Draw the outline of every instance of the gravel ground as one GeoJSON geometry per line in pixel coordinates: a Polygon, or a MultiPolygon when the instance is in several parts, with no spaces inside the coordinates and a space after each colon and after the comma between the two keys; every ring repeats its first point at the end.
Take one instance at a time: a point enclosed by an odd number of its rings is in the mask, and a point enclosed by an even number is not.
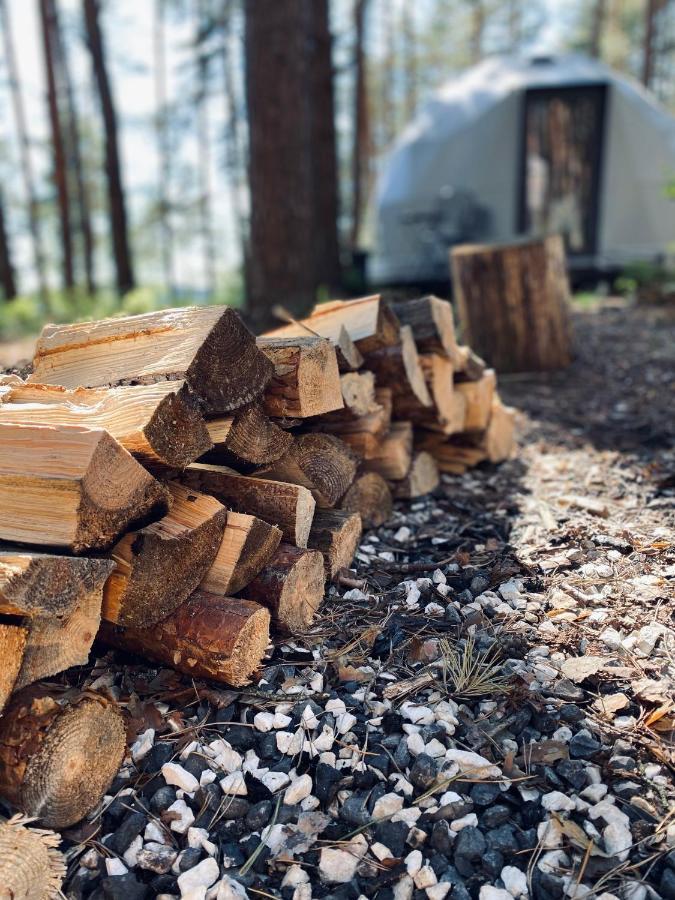
{"type": "Polygon", "coordinates": [[[128,707],[135,743],[100,813],[64,835],[70,861],[67,898],[239,898],[423,900],[497,900],[579,898],[675,898],[675,633],[673,625],[675,454],[673,447],[675,317],[664,310],[636,309],[613,301],[576,315],[578,359],[568,371],[550,376],[502,378],[503,397],[519,409],[520,451],[508,464],[445,479],[434,496],[398,506],[389,526],[366,534],[349,578],[330,591],[314,634],[274,648],[257,684],[241,692],[193,682],[102,651],[95,668],[80,670],[79,683],[107,689],[128,707]]]}

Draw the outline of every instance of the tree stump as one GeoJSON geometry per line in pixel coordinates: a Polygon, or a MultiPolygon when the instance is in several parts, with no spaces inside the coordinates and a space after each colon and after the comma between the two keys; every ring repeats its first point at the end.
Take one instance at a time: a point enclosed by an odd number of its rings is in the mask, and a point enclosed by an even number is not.
{"type": "Polygon", "coordinates": [[[567,366],[571,360],[571,337],[568,313],[569,290],[562,239],[557,235],[540,240],[534,240],[505,245],[461,245],[450,250],[454,291],[463,340],[500,372],[549,370],[567,366]]]}

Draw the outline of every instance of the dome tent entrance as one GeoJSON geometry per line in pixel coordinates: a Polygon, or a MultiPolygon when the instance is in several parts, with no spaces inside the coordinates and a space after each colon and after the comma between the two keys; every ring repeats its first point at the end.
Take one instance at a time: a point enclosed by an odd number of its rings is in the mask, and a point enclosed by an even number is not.
{"type": "Polygon", "coordinates": [[[610,270],[637,260],[657,260],[668,252],[675,237],[675,202],[667,196],[667,186],[675,177],[675,121],[643,88],[600,63],[577,55],[528,59],[490,58],[441,88],[401,136],[383,165],[376,193],[376,243],[368,270],[373,282],[445,281],[448,277],[448,248],[456,243],[507,242],[521,236],[556,231],[564,233],[572,267],[610,270]]]}

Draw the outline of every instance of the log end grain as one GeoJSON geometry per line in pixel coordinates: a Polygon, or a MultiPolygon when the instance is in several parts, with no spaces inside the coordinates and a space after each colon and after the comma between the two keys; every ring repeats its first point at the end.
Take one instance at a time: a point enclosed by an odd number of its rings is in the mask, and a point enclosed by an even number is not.
{"type": "Polygon", "coordinates": [[[0,896],[8,898],[25,898],[25,900],[50,900],[61,895],[60,891],[66,874],[66,864],[64,856],[58,849],[61,840],[60,835],[52,831],[28,826],[28,820],[19,814],[0,824],[0,896]]]}
{"type": "Polygon", "coordinates": [[[343,510],[360,513],[364,528],[375,528],[385,523],[391,515],[393,506],[391,491],[385,479],[376,472],[367,472],[357,477],[342,499],[340,506],[343,510]]]}

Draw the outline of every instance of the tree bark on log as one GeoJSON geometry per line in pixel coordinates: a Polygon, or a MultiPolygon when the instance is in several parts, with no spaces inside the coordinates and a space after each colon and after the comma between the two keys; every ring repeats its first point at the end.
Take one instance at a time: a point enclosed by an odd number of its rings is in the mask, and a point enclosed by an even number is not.
{"type": "Polygon", "coordinates": [[[33,686],[16,694],[0,719],[0,795],[27,815],[36,818],[45,826],[62,829],[79,821],[96,807],[117,773],[125,752],[126,740],[124,721],[116,703],[97,693],[70,691],[60,694],[49,692],[41,686],[33,686]]]}
{"type": "Polygon", "coordinates": [[[245,685],[262,660],[269,641],[269,613],[263,606],[246,600],[218,596],[198,590],[169,616],[150,628],[126,628],[103,622],[100,634],[102,640],[114,647],[162,662],[192,677],[213,679],[236,687],[245,685]]]}
{"type": "Polygon", "coordinates": [[[293,543],[299,547],[306,547],[316,504],[311,492],[303,486],[261,478],[254,478],[237,473],[226,467],[194,463],[181,474],[181,481],[191,487],[214,496],[227,506],[241,512],[258,516],[266,522],[278,526],[282,531],[285,540],[293,543]]]}
{"type": "Polygon", "coordinates": [[[568,366],[571,360],[571,340],[568,310],[569,294],[564,248],[561,237],[557,235],[540,240],[532,240],[510,245],[466,245],[453,248],[451,252],[453,283],[464,340],[493,367],[504,372],[551,370],[568,366]]]}
{"type": "Polygon", "coordinates": [[[256,346],[254,338],[233,309],[224,307],[190,307],[71,325],[46,325],[37,343],[30,382],[58,384],[68,388],[93,387],[133,383],[150,384],[166,380],[184,379],[210,415],[223,414],[253,401],[260,396],[273,374],[273,365],[256,346]]]}
{"type": "Polygon", "coordinates": [[[167,489],[157,481],[103,429],[74,426],[29,426],[0,424],[0,507],[4,511],[0,523],[0,540],[65,548],[77,554],[90,550],[106,550],[126,530],[163,515],[170,508],[167,489]]]}
{"type": "Polygon", "coordinates": [[[327,576],[332,579],[342,567],[348,567],[352,561],[362,533],[361,516],[357,513],[333,509],[329,510],[318,510],[315,515],[308,543],[309,548],[321,551],[327,576]]]}
{"type": "Polygon", "coordinates": [[[212,564],[220,548],[227,520],[227,510],[218,500],[172,481],[168,486],[172,499],[171,510],[164,518],[139,531],[126,534],[110,552],[116,567],[105,586],[102,613],[104,619],[117,624],[142,628],[154,625],[175,611],[197,588],[212,564]]]}
{"type": "Polygon", "coordinates": [[[70,390],[56,385],[34,384],[20,384],[3,392],[0,399],[2,405],[1,418],[3,423],[47,425],[76,425],[103,428],[125,448],[150,469],[183,468],[209,450],[212,443],[197,400],[184,381],[165,381],[156,384],[70,390]]]}
{"type": "Polygon", "coordinates": [[[391,490],[383,477],[375,472],[367,472],[357,477],[341,501],[340,506],[343,510],[360,513],[364,528],[375,528],[385,523],[391,515],[393,506],[391,490]]]}
{"type": "Polygon", "coordinates": [[[325,579],[323,556],[319,551],[301,549],[282,543],[270,562],[243,591],[247,599],[260,603],[270,610],[273,625],[280,633],[294,635],[305,631],[311,624],[323,598],[325,579]]]}

